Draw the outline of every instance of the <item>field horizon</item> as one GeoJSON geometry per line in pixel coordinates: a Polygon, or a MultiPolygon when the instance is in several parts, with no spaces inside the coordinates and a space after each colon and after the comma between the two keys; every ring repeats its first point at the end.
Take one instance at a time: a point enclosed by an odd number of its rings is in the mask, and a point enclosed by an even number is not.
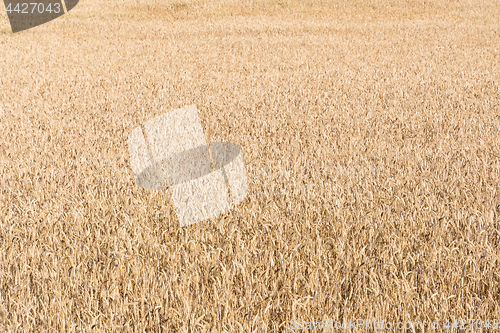
{"type": "MultiPolygon", "coordinates": [[[[38,27],[12,34],[3,4],[0,13],[0,332],[293,332],[297,322],[345,321],[451,323],[459,319],[481,319],[481,324],[465,331],[494,331],[494,320],[500,325],[500,4],[496,1],[297,0],[215,1],[110,0],[106,5],[94,0],[82,0],[70,13],[38,27]],[[168,191],[137,188],[130,166],[126,139],[134,128],[163,113],[195,103],[207,141],[231,142],[241,147],[248,180],[249,195],[237,208],[214,218],[181,229],[168,191]]],[[[429,332],[429,327],[399,330],[400,332],[429,332]]],[[[462,332],[458,327],[441,327],[437,331],[462,332]]],[[[365,327],[347,332],[376,330],[365,327]]]]}

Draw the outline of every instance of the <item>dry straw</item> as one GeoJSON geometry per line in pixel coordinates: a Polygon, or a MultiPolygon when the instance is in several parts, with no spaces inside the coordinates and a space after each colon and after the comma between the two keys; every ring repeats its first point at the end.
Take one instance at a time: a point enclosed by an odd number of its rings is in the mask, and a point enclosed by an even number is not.
{"type": "Polygon", "coordinates": [[[465,318],[494,321],[500,317],[500,158],[500,38],[498,1],[301,0],[210,1],[85,1],[60,18],[18,34],[11,34],[5,14],[0,14],[0,332],[291,332],[291,320],[424,322],[465,318]],[[181,229],[170,191],[138,188],[133,176],[126,138],[134,129],[157,116],[196,103],[205,136],[216,142],[231,142],[243,148],[249,196],[233,210],[181,229]]]}

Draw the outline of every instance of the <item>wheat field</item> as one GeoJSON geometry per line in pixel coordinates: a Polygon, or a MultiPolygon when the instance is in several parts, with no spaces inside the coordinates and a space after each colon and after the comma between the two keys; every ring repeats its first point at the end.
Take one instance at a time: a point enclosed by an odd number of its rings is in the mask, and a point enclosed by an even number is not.
{"type": "Polygon", "coordinates": [[[496,0],[415,1],[377,0],[200,0],[196,1],[150,0],[82,0],[70,13],[41,26],[12,35],[4,7],[0,9],[0,332],[373,332],[375,326],[309,329],[308,322],[358,320],[406,323],[398,332],[494,332],[500,316],[500,4],[496,0]],[[127,138],[133,129],[151,118],[189,104],[197,104],[207,140],[233,142],[242,148],[250,194],[236,209],[213,218],[181,229],[169,192],[137,188],[130,168],[127,138]],[[482,320],[480,326],[451,327],[452,321],[462,319],[482,320]],[[442,326],[434,330],[406,324],[437,322],[442,326]]]}

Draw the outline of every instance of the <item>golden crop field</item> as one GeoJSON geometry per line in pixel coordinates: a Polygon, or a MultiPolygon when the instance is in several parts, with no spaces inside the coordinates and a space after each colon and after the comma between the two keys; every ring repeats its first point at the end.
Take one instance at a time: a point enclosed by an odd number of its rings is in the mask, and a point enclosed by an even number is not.
{"type": "Polygon", "coordinates": [[[466,332],[494,332],[500,321],[500,3],[495,0],[405,0],[185,0],[83,0],[61,19],[12,35],[4,6],[0,5],[0,332],[373,332],[373,322],[405,323],[401,332],[464,332],[452,326],[454,320],[469,319],[466,332]],[[181,229],[169,192],[137,187],[131,170],[126,138],[134,128],[162,113],[196,103],[208,141],[230,141],[242,147],[249,187],[248,197],[234,210],[181,229]],[[342,330],[332,324],[364,319],[367,324],[342,330]],[[309,324],[323,321],[332,325],[311,330],[309,324]],[[438,322],[439,330],[412,324],[438,322]]]}

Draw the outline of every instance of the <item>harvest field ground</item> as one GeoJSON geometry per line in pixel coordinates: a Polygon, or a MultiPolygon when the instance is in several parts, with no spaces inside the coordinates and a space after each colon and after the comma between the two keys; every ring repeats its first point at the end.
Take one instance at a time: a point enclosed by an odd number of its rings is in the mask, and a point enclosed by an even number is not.
{"type": "Polygon", "coordinates": [[[500,2],[493,0],[464,1],[302,0],[208,1],[82,0],[70,13],[48,23],[13,35],[4,7],[0,4],[0,332],[294,332],[292,322],[357,320],[396,322],[425,322],[461,319],[500,320],[500,2]],[[127,139],[132,130],[157,115],[196,103],[207,140],[233,142],[242,148],[248,180],[249,195],[235,210],[181,229],[169,192],[137,188],[130,168],[127,139]]]}

